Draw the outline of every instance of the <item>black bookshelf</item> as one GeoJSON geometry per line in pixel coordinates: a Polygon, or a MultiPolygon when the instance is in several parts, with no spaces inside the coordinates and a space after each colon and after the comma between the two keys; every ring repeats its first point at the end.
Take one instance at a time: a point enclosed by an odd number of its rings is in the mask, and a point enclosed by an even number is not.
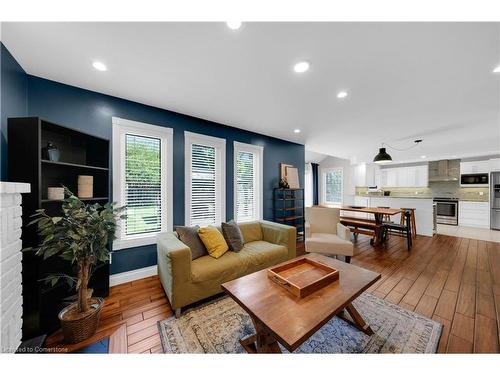
{"type": "Polygon", "coordinates": [[[273,192],[273,209],[274,221],[280,223],[297,227],[297,241],[303,241],[305,237],[304,234],[304,226],[305,222],[304,217],[304,189],[289,189],[275,188],[273,192]]]}
{"type": "MultiPolygon", "coordinates": [[[[52,216],[61,213],[62,200],[49,200],[47,196],[47,187],[60,187],[64,185],[77,195],[77,183],[78,175],[92,175],[94,180],[93,198],[85,198],[86,203],[109,203],[110,182],[109,169],[109,140],[104,139],[84,133],[35,117],[8,119],[8,180],[15,182],[28,182],[31,186],[31,193],[23,195],[23,225],[22,238],[23,248],[36,246],[39,241],[35,226],[26,226],[31,221],[30,217],[36,209],[43,208],[52,216]],[[49,141],[56,145],[60,153],[59,161],[49,161],[44,149],[49,141]]],[[[76,273],[71,264],[55,256],[43,261],[31,252],[23,252],[23,341],[42,334],[49,334],[59,328],[58,313],[67,302],[68,297],[74,294],[65,284],[59,284],[53,287],[39,280],[51,273],[76,273]]],[[[94,291],[95,296],[106,297],[109,292],[109,263],[98,264],[89,285],[94,291]]]]}

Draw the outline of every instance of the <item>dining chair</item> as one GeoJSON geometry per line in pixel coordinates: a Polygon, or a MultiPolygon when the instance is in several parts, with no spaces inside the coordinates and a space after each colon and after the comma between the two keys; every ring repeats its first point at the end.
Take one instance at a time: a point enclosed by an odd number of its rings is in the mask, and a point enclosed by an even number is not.
{"type": "MultiPolygon", "coordinates": [[[[413,238],[416,238],[417,234],[416,228],[415,211],[417,209],[413,208],[401,208],[401,210],[408,211],[410,212],[410,218],[412,234],[413,238]]],[[[400,224],[404,224],[404,220],[405,220],[403,215],[401,215],[401,220],[400,224]]]]}
{"type": "Polygon", "coordinates": [[[403,223],[385,222],[381,225],[383,225],[383,241],[386,242],[389,234],[395,234],[399,236],[406,237],[407,241],[407,248],[409,251],[412,247],[412,234],[411,215],[410,211],[406,210],[403,214],[405,219],[403,223]]]}

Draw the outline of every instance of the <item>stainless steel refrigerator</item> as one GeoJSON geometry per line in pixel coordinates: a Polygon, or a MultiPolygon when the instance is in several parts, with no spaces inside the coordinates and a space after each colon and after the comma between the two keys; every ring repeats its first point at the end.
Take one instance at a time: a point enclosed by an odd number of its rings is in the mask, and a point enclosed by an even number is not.
{"type": "Polygon", "coordinates": [[[500,172],[492,172],[490,180],[490,190],[491,188],[490,196],[491,208],[490,227],[491,229],[500,230],[500,172]]]}

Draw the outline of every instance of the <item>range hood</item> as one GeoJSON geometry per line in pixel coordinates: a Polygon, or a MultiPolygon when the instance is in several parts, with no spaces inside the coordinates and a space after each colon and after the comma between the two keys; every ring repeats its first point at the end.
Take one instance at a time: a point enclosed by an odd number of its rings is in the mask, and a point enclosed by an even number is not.
{"type": "Polygon", "coordinates": [[[460,176],[460,160],[458,159],[456,160],[445,160],[433,161],[429,162],[428,168],[428,178],[429,182],[441,182],[458,181],[460,176]]]}

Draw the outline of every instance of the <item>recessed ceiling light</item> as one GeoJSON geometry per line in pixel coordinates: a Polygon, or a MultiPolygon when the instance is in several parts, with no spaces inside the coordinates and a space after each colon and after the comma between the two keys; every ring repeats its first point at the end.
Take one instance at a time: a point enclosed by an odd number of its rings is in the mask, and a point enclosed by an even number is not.
{"type": "Polygon", "coordinates": [[[232,30],[237,30],[242,27],[242,22],[240,21],[229,21],[225,24],[232,30]]]}
{"type": "Polygon", "coordinates": [[[294,133],[299,133],[302,131],[299,129],[294,129],[294,133]]]}
{"type": "Polygon", "coordinates": [[[420,158],[424,159],[428,157],[426,155],[422,155],[421,154],[420,158]]]}
{"type": "Polygon", "coordinates": [[[341,98],[340,99],[344,98],[348,96],[348,93],[345,91],[341,91],[337,94],[337,98],[341,98]]]}
{"type": "Polygon", "coordinates": [[[493,71],[493,73],[500,73],[500,65],[498,65],[493,71]]]}
{"type": "Polygon", "coordinates": [[[295,64],[293,68],[296,73],[303,73],[309,70],[310,66],[310,63],[306,61],[302,61],[295,64]]]}
{"type": "Polygon", "coordinates": [[[95,69],[101,71],[106,71],[107,69],[106,65],[103,63],[98,61],[94,61],[93,64],[92,64],[95,69]]]}

